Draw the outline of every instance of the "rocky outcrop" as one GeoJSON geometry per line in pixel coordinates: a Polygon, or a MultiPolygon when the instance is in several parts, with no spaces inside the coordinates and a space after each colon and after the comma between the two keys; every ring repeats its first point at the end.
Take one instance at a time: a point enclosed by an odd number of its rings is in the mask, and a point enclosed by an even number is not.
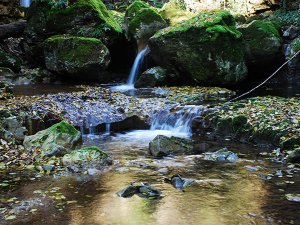
{"type": "Polygon", "coordinates": [[[45,39],[58,34],[68,34],[77,36],[92,37],[99,39],[106,45],[109,46],[115,42],[121,34],[122,30],[118,22],[113,17],[106,7],[101,1],[87,0],[83,0],[69,1],[69,5],[58,6],[49,4],[50,0],[44,1],[33,1],[27,13],[28,26],[25,31],[26,50],[30,57],[35,57],[35,63],[39,58],[41,63],[43,62],[43,52],[42,45],[45,39]]]}
{"type": "Polygon", "coordinates": [[[137,88],[148,87],[153,87],[161,85],[166,81],[167,71],[164,69],[160,67],[154,67],[147,70],[140,75],[135,84],[136,89],[137,88]]]}
{"type": "Polygon", "coordinates": [[[109,51],[103,43],[99,39],[82,37],[62,35],[54,36],[47,39],[44,44],[44,48],[45,62],[47,69],[65,76],[80,77],[82,75],[84,80],[93,80],[100,77],[101,73],[108,65],[110,61],[109,51]]]}
{"type": "Polygon", "coordinates": [[[158,32],[149,40],[149,44],[151,51],[151,55],[157,64],[172,71],[175,70],[182,75],[182,80],[193,80],[193,82],[200,83],[206,85],[232,85],[244,79],[247,74],[247,69],[245,64],[243,47],[241,33],[235,28],[235,21],[232,15],[225,11],[209,11],[211,12],[202,13],[191,19],[170,27],[164,29],[158,32]]]}
{"type": "Polygon", "coordinates": [[[163,28],[167,26],[166,22],[159,14],[156,8],[152,7],[146,3],[142,1],[136,0],[127,8],[125,16],[125,29],[128,37],[133,37],[137,40],[145,40],[152,36],[154,33],[163,28]]]}
{"type": "Polygon", "coordinates": [[[193,144],[191,140],[182,138],[174,137],[169,137],[161,135],[159,135],[156,137],[150,142],[149,147],[149,152],[152,156],[157,157],[161,157],[169,155],[180,154],[191,154],[193,151],[193,144]]]}
{"type": "Polygon", "coordinates": [[[272,22],[260,20],[261,21],[255,20],[248,24],[239,27],[238,30],[242,33],[247,62],[250,64],[260,63],[265,65],[265,63],[271,62],[277,57],[281,56],[281,45],[282,41],[281,36],[277,27],[272,22]]]}
{"type": "Polygon", "coordinates": [[[31,136],[26,136],[23,144],[26,150],[30,151],[36,148],[40,149],[43,156],[60,156],[64,155],[72,150],[81,143],[81,133],[78,131],[71,125],[64,121],[50,127],[50,128],[41,131],[31,136]]]}

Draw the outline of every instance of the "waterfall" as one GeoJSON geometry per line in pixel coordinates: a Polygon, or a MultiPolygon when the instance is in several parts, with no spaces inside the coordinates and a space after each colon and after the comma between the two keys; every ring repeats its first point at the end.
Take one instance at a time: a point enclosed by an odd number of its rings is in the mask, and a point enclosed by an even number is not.
{"type": "Polygon", "coordinates": [[[110,123],[106,123],[106,129],[105,133],[106,135],[110,135],[110,123]]]}
{"type": "Polygon", "coordinates": [[[21,0],[20,3],[21,6],[24,7],[28,8],[30,6],[31,2],[31,0],[21,0]]]}
{"type": "Polygon", "coordinates": [[[147,46],[139,52],[135,59],[134,63],[132,67],[126,84],[112,87],[111,90],[116,91],[125,91],[134,89],[134,83],[142,65],[143,65],[144,59],[146,55],[150,52],[150,50],[148,46],[147,46]]]}
{"type": "Polygon", "coordinates": [[[192,134],[191,124],[194,118],[198,116],[201,116],[204,110],[203,106],[188,105],[180,108],[174,108],[161,111],[153,116],[153,117],[150,130],[167,130],[176,133],[186,134],[187,136],[191,136],[192,134]]]}

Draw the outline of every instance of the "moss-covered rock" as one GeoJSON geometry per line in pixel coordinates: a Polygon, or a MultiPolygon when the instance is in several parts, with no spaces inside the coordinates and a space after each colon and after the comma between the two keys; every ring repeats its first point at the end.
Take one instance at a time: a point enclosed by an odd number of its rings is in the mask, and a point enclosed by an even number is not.
{"type": "Polygon", "coordinates": [[[193,151],[193,144],[191,140],[182,138],[174,137],[169,137],[162,135],[158,135],[150,142],[149,147],[149,152],[152,156],[157,157],[162,157],[167,155],[182,154],[191,154],[193,151]]]}
{"type": "Polygon", "coordinates": [[[181,78],[185,80],[189,78],[195,82],[210,85],[224,85],[233,84],[244,79],[247,74],[247,69],[244,60],[244,53],[242,44],[241,33],[236,29],[234,19],[230,13],[226,11],[210,11],[199,15],[191,19],[164,29],[156,33],[149,41],[149,45],[151,50],[151,54],[156,63],[170,70],[174,69],[185,76],[181,78]]]}
{"type": "Polygon", "coordinates": [[[169,23],[167,24],[173,25],[180,22],[190,19],[195,16],[196,16],[196,14],[191,12],[186,11],[186,8],[184,3],[181,2],[183,1],[177,0],[172,0],[166,3],[165,3],[161,10],[159,10],[160,15],[169,23]]]}
{"type": "Polygon", "coordinates": [[[154,67],[147,70],[140,75],[135,84],[136,89],[137,88],[146,87],[154,87],[160,85],[162,85],[166,79],[167,74],[167,70],[162,68],[163,67],[154,67]]]}
{"type": "Polygon", "coordinates": [[[11,54],[0,50],[0,67],[6,67],[16,72],[20,71],[21,64],[21,60],[17,57],[11,54]]]}
{"type": "Polygon", "coordinates": [[[30,151],[36,148],[40,149],[42,153],[42,156],[61,156],[69,152],[81,143],[81,133],[77,130],[71,125],[66,122],[62,121],[62,122],[56,124],[45,130],[43,130],[31,136],[26,136],[23,144],[26,150],[30,151]]]}
{"type": "MultiPolygon", "coordinates": [[[[51,5],[52,0],[38,0],[33,1],[27,13],[27,17],[28,25],[25,31],[25,38],[27,45],[26,49],[30,56],[42,56],[42,45],[43,41],[51,36],[59,34],[69,34],[77,36],[94,37],[99,39],[107,45],[112,44],[121,35],[122,30],[119,24],[108,10],[101,0],[79,0],[69,1],[69,4],[64,7],[56,8],[51,5]]],[[[39,58],[35,58],[36,61],[39,58]]]]}
{"type": "Polygon", "coordinates": [[[165,20],[159,14],[156,8],[152,7],[146,3],[142,1],[136,0],[127,8],[125,16],[125,29],[128,37],[133,37],[138,40],[143,39],[147,39],[153,35],[154,33],[163,28],[167,26],[167,24],[165,20]]]}
{"type": "Polygon", "coordinates": [[[106,153],[96,146],[90,146],[92,147],[87,147],[76,150],[74,150],[67,154],[62,158],[62,161],[63,165],[68,167],[76,172],[79,171],[91,169],[100,169],[104,166],[110,165],[112,164],[112,160],[108,155],[107,153],[106,153]]]}
{"type": "Polygon", "coordinates": [[[68,75],[80,76],[84,79],[90,80],[99,78],[100,72],[104,70],[108,65],[110,61],[109,51],[103,43],[99,39],[82,37],[62,35],[54,36],[47,39],[44,44],[44,49],[45,61],[46,67],[50,70],[58,73],[63,75],[67,74],[68,75]]]}
{"type": "Polygon", "coordinates": [[[238,30],[243,34],[243,37],[245,48],[247,62],[251,63],[264,62],[272,60],[277,56],[281,54],[281,44],[282,40],[278,28],[272,22],[268,21],[259,20],[255,20],[250,23],[240,27],[238,30]]]}

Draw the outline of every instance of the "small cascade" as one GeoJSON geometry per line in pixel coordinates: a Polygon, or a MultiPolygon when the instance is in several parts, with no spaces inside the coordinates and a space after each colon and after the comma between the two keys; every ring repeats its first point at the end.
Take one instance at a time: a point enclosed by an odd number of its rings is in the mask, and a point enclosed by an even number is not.
{"type": "Polygon", "coordinates": [[[133,65],[131,70],[126,84],[112,87],[111,90],[116,91],[126,91],[134,89],[134,85],[136,78],[139,73],[140,69],[143,64],[145,57],[150,51],[149,47],[147,45],[145,48],[140,51],[136,57],[133,65]]]}
{"type": "Polygon", "coordinates": [[[160,111],[159,113],[154,115],[152,121],[150,130],[166,130],[171,131],[175,133],[182,134],[186,134],[187,136],[191,136],[192,134],[191,124],[194,118],[203,114],[204,108],[203,106],[187,105],[187,106],[160,111]]]}
{"type": "Polygon", "coordinates": [[[105,133],[106,135],[110,135],[111,130],[110,132],[110,126],[111,124],[110,123],[106,123],[106,129],[105,133]]]}
{"type": "Polygon", "coordinates": [[[33,0],[20,0],[20,4],[22,7],[26,7],[26,8],[30,7],[31,1],[33,0]]]}

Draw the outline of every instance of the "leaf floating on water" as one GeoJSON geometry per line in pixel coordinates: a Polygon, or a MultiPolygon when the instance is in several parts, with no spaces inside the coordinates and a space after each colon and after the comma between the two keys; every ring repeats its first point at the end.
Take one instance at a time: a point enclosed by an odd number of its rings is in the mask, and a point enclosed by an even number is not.
{"type": "Polygon", "coordinates": [[[16,218],[16,216],[14,215],[9,215],[3,218],[6,220],[12,220],[16,218]]]}

